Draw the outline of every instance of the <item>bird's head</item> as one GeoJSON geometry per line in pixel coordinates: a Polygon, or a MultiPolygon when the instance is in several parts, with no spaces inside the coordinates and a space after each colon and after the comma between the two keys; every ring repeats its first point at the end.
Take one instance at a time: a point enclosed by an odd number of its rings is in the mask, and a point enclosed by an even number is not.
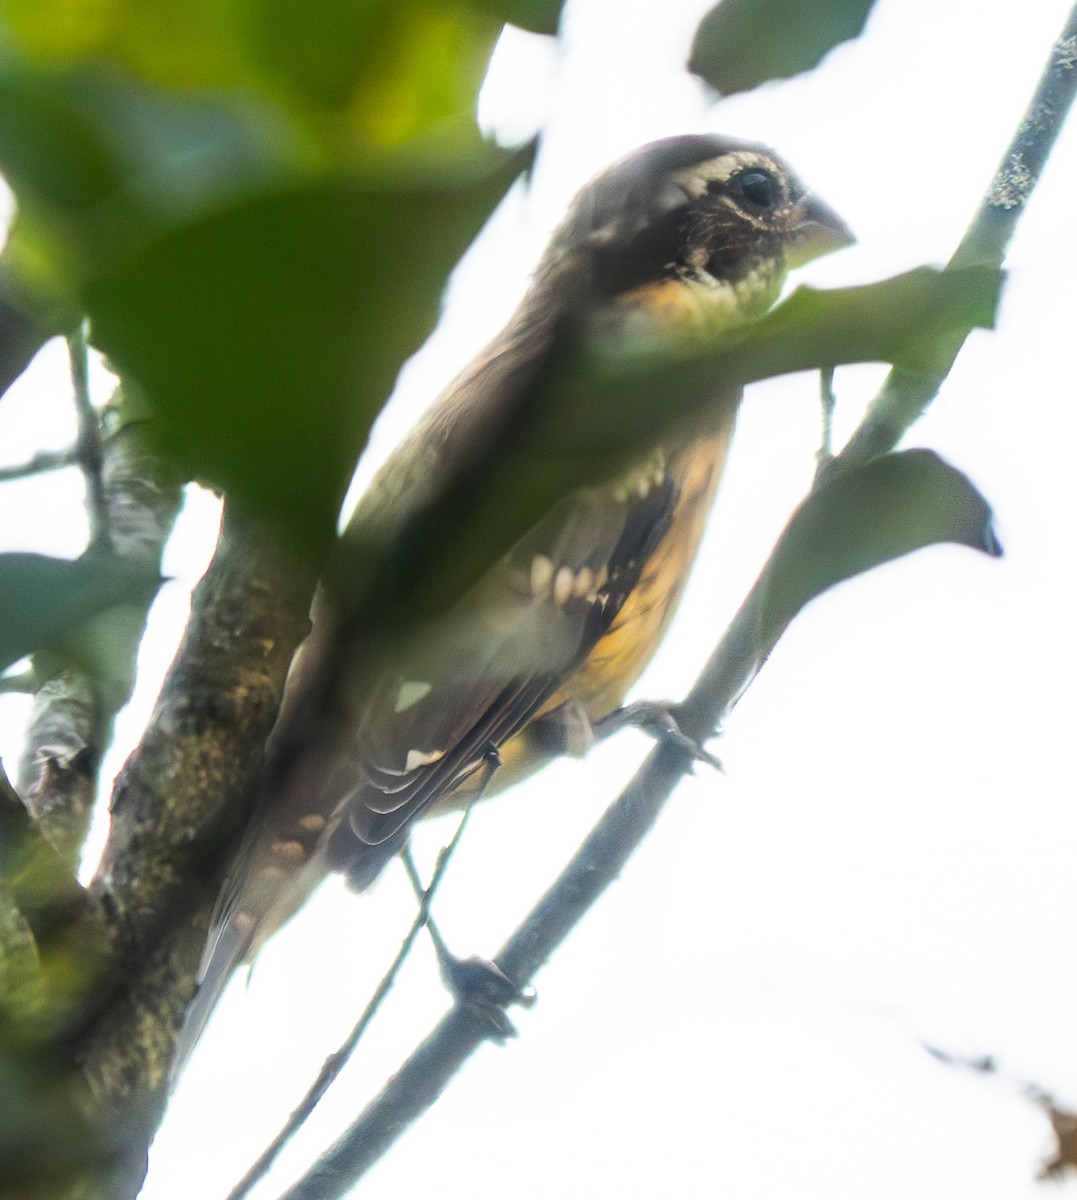
{"type": "Polygon", "coordinates": [[[551,284],[602,322],[632,332],[719,328],[764,311],[776,300],[788,269],[852,243],[854,237],[839,216],[806,188],[782,159],[766,147],[715,135],[694,135],[666,139],[641,148],[597,176],[578,193],[540,265],[536,282],[551,284]]]}

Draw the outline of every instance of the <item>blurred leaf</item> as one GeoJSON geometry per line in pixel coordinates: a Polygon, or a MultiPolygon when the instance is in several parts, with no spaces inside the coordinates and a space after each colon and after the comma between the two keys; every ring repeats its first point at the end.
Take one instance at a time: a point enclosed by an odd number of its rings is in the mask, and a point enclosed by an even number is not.
{"type": "Polygon", "coordinates": [[[836,45],[860,35],[874,0],[757,0],[723,0],[704,17],[697,30],[689,60],[689,69],[725,95],[747,90],[771,79],[782,79],[813,68],[836,45]]]}
{"type": "Polygon", "coordinates": [[[408,108],[407,137],[449,118],[471,117],[490,51],[502,27],[501,8],[508,7],[538,25],[549,25],[555,4],[523,0],[514,3],[456,0],[162,0],[147,4],[134,0],[88,3],[83,0],[0,0],[0,13],[28,61],[46,66],[82,67],[91,62],[102,63],[160,89],[233,95],[236,104],[282,108],[303,123],[313,151],[344,152],[346,129],[353,139],[388,112],[397,114],[389,124],[403,130],[398,109],[408,108]]]}
{"type": "Polygon", "coordinates": [[[105,1169],[107,1152],[97,1147],[79,1102],[87,1103],[45,1058],[7,1047],[4,1030],[0,1028],[0,1193],[8,1200],[28,1200],[32,1198],[95,1194],[96,1189],[81,1190],[93,1175],[105,1169]]]}
{"type": "MultiPolygon", "coordinates": [[[[81,888],[71,874],[65,861],[39,831],[0,763],[0,907],[10,902],[11,907],[25,923],[27,932],[34,935],[34,973],[42,977],[39,935],[55,922],[57,910],[71,908],[82,896],[81,888]]],[[[0,980],[0,1011],[10,1014],[13,1006],[10,986],[0,980]]],[[[5,935],[0,932],[0,960],[7,953],[18,952],[19,946],[11,944],[11,927],[5,935]]],[[[0,912],[0,923],[8,918],[0,912]]]]}
{"type": "Polygon", "coordinates": [[[103,201],[121,185],[124,170],[116,154],[95,126],[92,117],[79,110],[64,90],[43,79],[5,64],[0,80],[0,159],[6,176],[18,195],[31,203],[41,203],[60,210],[84,209],[103,201]]]}
{"type": "Polygon", "coordinates": [[[306,102],[329,108],[346,107],[355,87],[372,70],[381,70],[388,43],[393,40],[393,9],[408,17],[418,11],[414,0],[405,0],[396,7],[390,0],[359,0],[353,3],[341,3],[337,0],[277,0],[252,7],[252,48],[269,77],[286,82],[293,96],[304,97],[306,102]]]}
{"type": "Polygon", "coordinates": [[[266,77],[284,84],[289,106],[325,138],[330,151],[347,156],[365,141],[377,145],[398,144],[414,137],[435,134],[441,125],[473,120],[477,98],[489,57],[502,26],[494,15],[457,0],[368,0],[364,3],[342,4],[337,0],[268,0],[253,11],[252,44],[266,77]]]}
{"type": "Polygon", "coordinates": [[[523,164],[524,157],[484,152],[415,183],[383,177],[364,187],[346,180],[302,184],[255,197],[165,235],[89,285],[84,292],[94,341],[120,370],[139,381],[154,409],[160,449],[192,477],[214,483],[292,528],[300,546],[316,552],[331,535],[353,464],[402,364],[432,327],[447,274],[523,164]]]}
{"type": "Polygon", "coordinates": [[[127,253],[157,231],[285,176],[290,171],[282,148],[288,143],[280,129],[252,123],[229,109],[200,98],[181,102],[135,81],[93,70],[74,74],[34,73],[9,67],[0,70],[0,166],[18,198],[18,216],[4,258],[22,284],[67,294],[117,255],[127,253]]]}
{"type": "Polygon", "coordinates": [[[396,145],[424,135],[438,135],[441,128],[463,119],[473,121],[479,89],[502,24],[483,18],[467,7],[411,2],[389,5],[375,41],[367,49],[361,74],[356,75],[347,98],[346,124],[347,136],[358,136],[377,145],[396,145]]]}
{"type": "Polygon", "coordinates": [[[15,381],[50,337],[76,328],[82,315],[56,304],[49,298],[31,294],[13,263],[9,244],[0,255],[0,396],[15,381]]]}
{"type": "MultiPolygon", "coordinates": [[[[86,895],[71,873],[71,865],[42,833],[0,767],[0,1074],[5,1047],[32,1047],[68,1026],[72,1014],[85,999],[88,984],[98,976],[99,967],[106,950],[103,925],[87,917],[86,895]]],[[[0,1148],[9,1129],[4,1123],[0,1098],[0,1148]]],[[[9,1195],[0,1182],[0,1196],[9,1195]]]]}
{"type": "Polygon", "coordinates": [[[994,531],[990,507],[968,478],[928,450],[910,450],[884,456],[859,469],[840,474],[819,488],[793,517],[767,570],[759,630],[763,644],[770,645],[805,604],[839,582],[928,545],[945,542],[962,544],[996,556],[1002,552],[994,531]]]}
{"type": "MultiPolygon", "coordinates": [[[[114,714],[129,700],[135,684],[138,648],[145,630],[147,615],[154,593],[143,590],[134,602],[113,605],[92,616],[78,627],[74,636],[63,643],[62,652],[75,665],[92,678],[103,709],[114,714]]],[[[47,675],[57,674],[57,667],[45,658],[36,656],[34,666],[47,675]]]]}
{"type": "MultiPolygon", "coordinates": [[[[1001,278],[994,270],[941,271],[925,268],[872,285],[824,292],[803,288],[772,312],[699,346],[671,350],[620,345],[579,347],[570,330],[563,331],[542,369],[500,424],[486,422],[486,444],[478,448],[466,477],[441,480],[436,501],[415,514],[405,530],[398,531],[397,543],[408,547],[405,566],[395,563],[392,572],[415,605],[447,605],[471,585],[489,564],[576,487],[611,479],[643,450],[687,422],[706,428],[715,421],[714,405],[744,383],[791,371],[850,362],[901,360],[912,345],[919,361],[933,340],[992,320],[1001,278]],[[408,567],[422,574],[422,588],[406,587],[408,567]]],[[[351,545],[345,573],[377,576],[385,570],[377,558],[383,549],[351,545]]]]}
{"type": "Polygon", "coordinates": [[[31,653],[51,649],[76,654],[74,636],[82,625],[111,607],[139,603],[144,607],[160,580],[155,570],[103,554],[88,554],[72,562],[32,553],[0,553],[0,610],[5,616],[0,633],[0,671],[31,653]]]}
{"type": "Polygon", "coordinates": [[[127,0],[0,0],[0,13],[8,34],[29,61],[54,66],[96,61],[123,68],[149,82],[168,87],[212,87],[242,84],[251,82],[246,41],[246,5],[240,0],[157,0],[149,5],[127,0]]]}
{"type": "MultiPolygon", "coordinates": [[[[101,341],[119,367],[142,377],[162,418],[162,444],[201,477],[238,486],[259,507],[295,512],[298,530],[323,525],[348,459],[360,449],[373,411],[385,397],[400,364],[431,327],[444,278],[516,173],[480,145],[474,119],[477,92],[501,22],[498,5],[449,0],[165,0],[148,6],[135,0],[0,0],[9,45],[0,60],[0,165],[17,194],[18,214],[6,255],[7,268],[26,290],[63,312],[76,302],[90,305],[101,341]],[[305,492],[300,476],[312,468],[322,488],[305,492]]],[[[537,21],[552,16],[554,4],[522,4],[537,21]]]]}
{"type": "Polygon", "coordinates": [[[535,408],[535,445],[587,460],[597,455],[618,457],[653,440],[677,419],[696,413],[705,419],[706,405],[728,388],[791,372],[855,362],[886,362],[927,369],[959,333],[993,324],[1002,281],[1001,273],[987,267],[952,270],[921,268],[869,285],[822,291],[803,286],[766,315],[733,328],[700,345],[663,349],[595,345],[586,359],[563,363],[562,377],[548,382],[551,398],[535,408]]]}
{"type": "Polygon", "coordinates": [[[491,13],[503,21],[535,33],[552,35],[557,33],[565,0],[468,0],[471,7],[491,13]]]}

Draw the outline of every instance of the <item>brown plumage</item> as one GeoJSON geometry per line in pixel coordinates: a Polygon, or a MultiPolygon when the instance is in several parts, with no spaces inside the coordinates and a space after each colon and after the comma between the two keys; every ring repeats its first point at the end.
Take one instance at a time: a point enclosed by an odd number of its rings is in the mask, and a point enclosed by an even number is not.
{"type": "MultiPolygon", "coordinates": [[[[193,1044],[232,970],[290,915],[328,870],[343,870],[358,888],[371,881],[422,815],[516,780],[617,708],[655,651],[680,597],[723,466],[740,393],[716,394],[708,428],[670,434],[614,480],[573,492],[521,538],[451,610],[433,619],[349,699],[351,736],[316,787],[261,799],[220,903],[185,1033],[186,1048],[193,1044]]],[[[351,521],[350,535],[389,538],[429,496],[439,475],[539,384],[543,366],[571,340],[598,337],[637,344],[706,336],[766,310],[778,295],[787,267],[850,241],[846,228],[769,150],[730,139],[705,135],[674,138],[645,147],[608,169],[579,193],[541,260],[528,293],[502,334],[449,388],[378,474],[351,521]]],[[[303,692],[302,677],[334,650],[334,614],[323,600],[284,704],[282,724],[303,692]]]]}

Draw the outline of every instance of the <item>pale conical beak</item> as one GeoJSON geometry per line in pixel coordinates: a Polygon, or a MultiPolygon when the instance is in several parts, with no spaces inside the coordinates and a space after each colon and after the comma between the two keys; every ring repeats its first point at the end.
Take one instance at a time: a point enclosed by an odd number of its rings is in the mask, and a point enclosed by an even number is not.
{"type": "Polygon", "coordinates": [[[835,211],[814,195],[808,195],[803,204],[800,219],[794,227],[787,249],[787,260],[790,266],[797,267],[822,256],[854,244],[856,240],[851,230],[835,211]]]}

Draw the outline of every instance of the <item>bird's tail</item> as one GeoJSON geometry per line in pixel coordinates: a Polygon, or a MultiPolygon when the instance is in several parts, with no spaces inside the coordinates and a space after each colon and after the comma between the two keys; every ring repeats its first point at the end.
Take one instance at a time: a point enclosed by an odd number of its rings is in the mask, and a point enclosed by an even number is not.
{"type": "Polygon", "coordinates": [[[252,914],[236,909],[218,921],[204,951],[198,973],[195,994],[187,1009],[178,1040],[171,1071],[171,1081],[174,1086],[202,1035],[214,1010],[234,972],[251,955],[257,923],[252,914]]]}
{"type": "Polygon", "coordinates": [[[171,1074],[174,1085],[206,1027],[234,972],[256,955],[268,938],[290,919],[328,873],[322,853],[314,852],[291,872],[283,872],[271,855],[267,861],[261,838],[252,838],[242,852],[218,903],[198,972],[195,993],[188,1007],[178,1039],[171,1074]]]}

